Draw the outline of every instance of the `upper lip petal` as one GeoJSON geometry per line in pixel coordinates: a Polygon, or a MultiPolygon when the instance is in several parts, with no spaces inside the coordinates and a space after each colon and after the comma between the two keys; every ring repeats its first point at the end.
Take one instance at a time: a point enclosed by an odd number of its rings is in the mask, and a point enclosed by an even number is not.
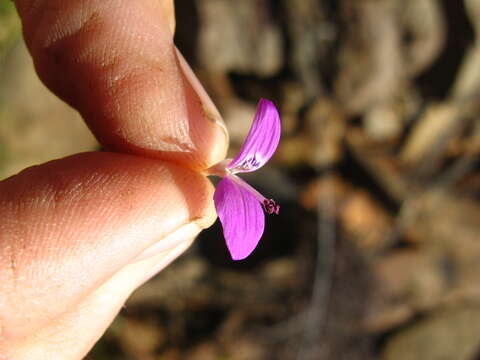
{"type": "Polygon", "coordinates": [[[277,109],[273,103],[266,99],[260,99],[252,125],[248,134],[238,154],[226,167],[233,173],[242,172],[249,172],[257,170],[264,165],[271,158],[277,147],[280,139],[281,131],[281,126],[280,117],[277,109]]]}

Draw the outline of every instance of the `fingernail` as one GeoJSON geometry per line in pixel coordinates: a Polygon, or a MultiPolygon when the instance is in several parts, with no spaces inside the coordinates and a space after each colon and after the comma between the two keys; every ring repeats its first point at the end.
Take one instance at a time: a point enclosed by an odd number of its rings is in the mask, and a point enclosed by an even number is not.
{"type": "Polygon", "coordinates": [[[200,82],[187,62],[179,50],[175,47],[176,54],[179,62],[180,67],[187,80],[199,98],[204,112],[204,117],[208,120],[212,122],[221,127],[224,133],[224,134],[228,143],[228,132],[224,122],[218,110],[200,82]]]}
{"type": "Polygon", "coordinates": [[[196,237],[202,229],[194,222],[184,225],[176,230],[175,231],[159,241],[148,247],[141,253],[131,261],[131,263],[138,262],[157,255],[168,250],[170,250],[185,242],[196,237]]]}

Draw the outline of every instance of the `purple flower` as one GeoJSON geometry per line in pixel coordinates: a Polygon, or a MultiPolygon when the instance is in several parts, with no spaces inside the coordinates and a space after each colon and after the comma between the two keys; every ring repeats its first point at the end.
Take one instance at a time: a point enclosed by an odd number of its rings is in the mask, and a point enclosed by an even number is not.
{"type": "Polygon", "coordinates": [[[265,220],[263,212],[279,214],[279,207],[274,200],[266,198],[235,174],[255,171],[264,165],[272,156],[278,146],[281,130],[280,117],[274,104],[267,99],[260,99],[252,125],[245,141],[238,154],[233,160],[228,159],[215,166],[213,174],[224,177],[216,187],[214,198],[216,210],[221,222],[226,243],[233,260],[240,260],[249,256],[256,247],[263,233],[265,220]]]}

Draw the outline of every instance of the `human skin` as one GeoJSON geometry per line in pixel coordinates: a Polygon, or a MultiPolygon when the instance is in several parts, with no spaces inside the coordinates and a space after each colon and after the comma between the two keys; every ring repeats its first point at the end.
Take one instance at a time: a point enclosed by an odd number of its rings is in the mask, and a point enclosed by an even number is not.
{"type": "Polygon", "coordinates": [[[78,154],[27,169],[0,183],[0,345],[0,359],[81,359],[103,333],[131,293],[183,252],[203,228],[210,226],[216,217],[212,199],[213,187],[201,172],[225,158],[228,138],[219,114],[173,43],[174,19],[172,0],[15,0],[22,21],[25,40],[40,78],[56,94],[78,110],[94,134],[108,151],[78,154]]]}

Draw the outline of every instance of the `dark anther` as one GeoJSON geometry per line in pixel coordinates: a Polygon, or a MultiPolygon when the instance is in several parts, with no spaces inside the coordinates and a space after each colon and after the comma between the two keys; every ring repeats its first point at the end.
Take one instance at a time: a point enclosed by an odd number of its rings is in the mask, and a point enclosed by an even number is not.
{"type": "Polygon", "coordinates": [[[272,199],[265,199],[263,202],[263,207],[265,211],[269,214],[271,214],[275,213],[277,216],[279,213],[280,206],[276,204],[274,200],[272,199]]]}

